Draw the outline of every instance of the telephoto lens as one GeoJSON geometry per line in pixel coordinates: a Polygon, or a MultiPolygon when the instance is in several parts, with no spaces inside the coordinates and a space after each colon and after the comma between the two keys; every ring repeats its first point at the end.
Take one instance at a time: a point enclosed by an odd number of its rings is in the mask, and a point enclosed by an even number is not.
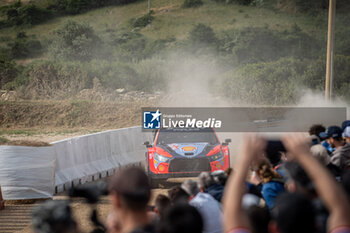
{"type": "Polygon", "coordinates": [[[57,200],[55,201],[51,200],[45,202],[34,209],[32,213],[32,221],[33,229],[35,233],[74,233],[78,232],[77,227],[76,221],[73,219],[70,206],[69,207],[68,201],[62,200],[57,200]]]}
{"type": "Polygon", "coordinates": [[[68,192],[69,197],[82,197],[86,199],[87,203],[92,204],[96,204],[99,200],[102,195],[106,195],[108,194],[108,190],[107,185],[105,182],[99,182],[96,184],[87,184],[76,187],[71,188],[68,192]]]}

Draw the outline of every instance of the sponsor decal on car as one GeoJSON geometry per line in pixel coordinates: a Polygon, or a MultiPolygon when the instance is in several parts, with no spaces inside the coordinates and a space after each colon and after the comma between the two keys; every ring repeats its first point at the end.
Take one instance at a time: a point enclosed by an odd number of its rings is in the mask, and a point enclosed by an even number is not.
{"type": "Polygon", "coordinates": [[[186,146],[181,148],[183,152],[194,152],[197,148],[193,146],[186,146]]]}

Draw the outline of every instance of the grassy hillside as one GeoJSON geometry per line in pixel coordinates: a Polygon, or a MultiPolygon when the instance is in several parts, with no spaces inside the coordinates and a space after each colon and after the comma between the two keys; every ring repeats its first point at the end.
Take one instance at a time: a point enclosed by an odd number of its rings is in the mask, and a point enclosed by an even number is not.
{"type": "MultiPolygon", "coordinates": [[[[262,8],[233,4],[218,3],[210,0],[204,0],[202,7],[185,9],[181,8],[183,0],[151,0],[151,8],[154,12],[155,19],[150,26],[141,30],[141,33],[153,39],[164,39],[173,35],[178,39],[184,39],[188,34],[191,28],[198,23],[202,23],[214,28],[214,31],[220,34],[223,30],[236,29],[247,27],[268,27],[272,29],[281,30],[290,29],[295,23],[305,31],[315,36],[326,37],[326,27],[327,15],[323,15],[316,17],[305,14],[280,12],[266,8],[262,8]]],[[[41,40],[50,39],[53,31],[58,29],[66,20],[72,20],[89,23],[100,36],[107,35],[106,31],[113,30],[121,30],[129,27],[128,22],[132,19],[140,17],[147,13],[147,1],[140,1],[122,6],[111,6],[89,11],[89,12],[77,15],[54,18],[42,24],[31,27],[16,27],[1,29],[0,36],[8,36],[14,39],[18,31],[24,31],[29,35],[35,35],[41,40]]]]}
{"type": "MultiPolygon", "coordinates": [[[[305,89],[320,91],[324,90],[325,60],[327,29],[327,11],[322,4],[318,10],[307,11],[309,6],[298,6],[291,3],[306,4],[302,1],[284,0],[279,2],[284,4],[271,4],[272,0],[257,1],[251,0],[249,5],[244,5],[217,0],[203,0],[203,4],[198,7],[182,8],[183,0],[151,0],[152,13],[147,15],[147,1],[138,1],[124,5],[111,5],[91,10],[84,10],[79,13],[49,13],[48,3],[56,0],[38,0],[33,2],[38,7],[43,7],[42,20],[24,14],[26,6],[34,6],[29,3],[14,7],[14,12],[2,7],[2,13],[0,35],[0,72],[1,76],[0,89],[15,90],[22,99],[73,98],[84,89],[94,88],[94,80],[98,80],[105,92],[112,92],[118,88],[149,92],[174,90],[180,86],[182,90],[188,88],[184,83],[195,83],[197,89],[203,88],[202,93],[211,92],[217,95],[223,95],[228,99],[250,103],[279,105],[296,103],[305,89]],[[20,14],[16,17],[8,18],[13,14],[20,14]],[[35,23],[25,24],[28,20],[35,23]],[[256,3],[268,3],[263,6],[256,3]],[[20,16],[23,20],[18,24],[20,16]]],[[[344,9],[340,9],[337,15],[335,82],[335,95],[350,100],[350,71],[350,31],[349,27],[350,17],[344,9]]],[[[89,0],[75,0],[82,2],[89,0]]]]}

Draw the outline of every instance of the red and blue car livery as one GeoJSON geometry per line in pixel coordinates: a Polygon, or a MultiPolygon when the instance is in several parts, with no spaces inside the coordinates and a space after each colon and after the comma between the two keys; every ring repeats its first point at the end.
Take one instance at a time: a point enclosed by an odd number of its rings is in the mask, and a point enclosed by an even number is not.
{"type": "Polygon", "coordinates": [[[146,158],[146,162],[148,174],[152,179],[165,179],[173,177],[185,177],[196,176],[201,172],[212,172],[218,170],[224,170],[230,167],[230,157],[228,145],[231,140],[227,139],[221,144],[216,134],[212,128],[164,128],[156,131],[154,137],[153,145],[148,142],[143,143],[147,146],[146,158]]]}

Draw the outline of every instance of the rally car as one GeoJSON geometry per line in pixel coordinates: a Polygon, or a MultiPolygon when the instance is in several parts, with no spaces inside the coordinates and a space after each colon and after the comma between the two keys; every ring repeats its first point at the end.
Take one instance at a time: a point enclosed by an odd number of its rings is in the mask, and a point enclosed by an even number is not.
{"type": "Polygon", "coordinates": [[[173,177],[193,177],[202,172],[212,172],[218,170],[224,170],[230,167],[230,157],[228,145],[231,141],[231,139],[226,139],[224,143],[221,144],[216,134],[212,128],[164,128],[156,131],[154,135],[154,141],[152,145],[148,141],[143,144],[147,146],[146,159],[146,163],[148,175],[153,180],[158,179],[165,179],[173,177]]]}

